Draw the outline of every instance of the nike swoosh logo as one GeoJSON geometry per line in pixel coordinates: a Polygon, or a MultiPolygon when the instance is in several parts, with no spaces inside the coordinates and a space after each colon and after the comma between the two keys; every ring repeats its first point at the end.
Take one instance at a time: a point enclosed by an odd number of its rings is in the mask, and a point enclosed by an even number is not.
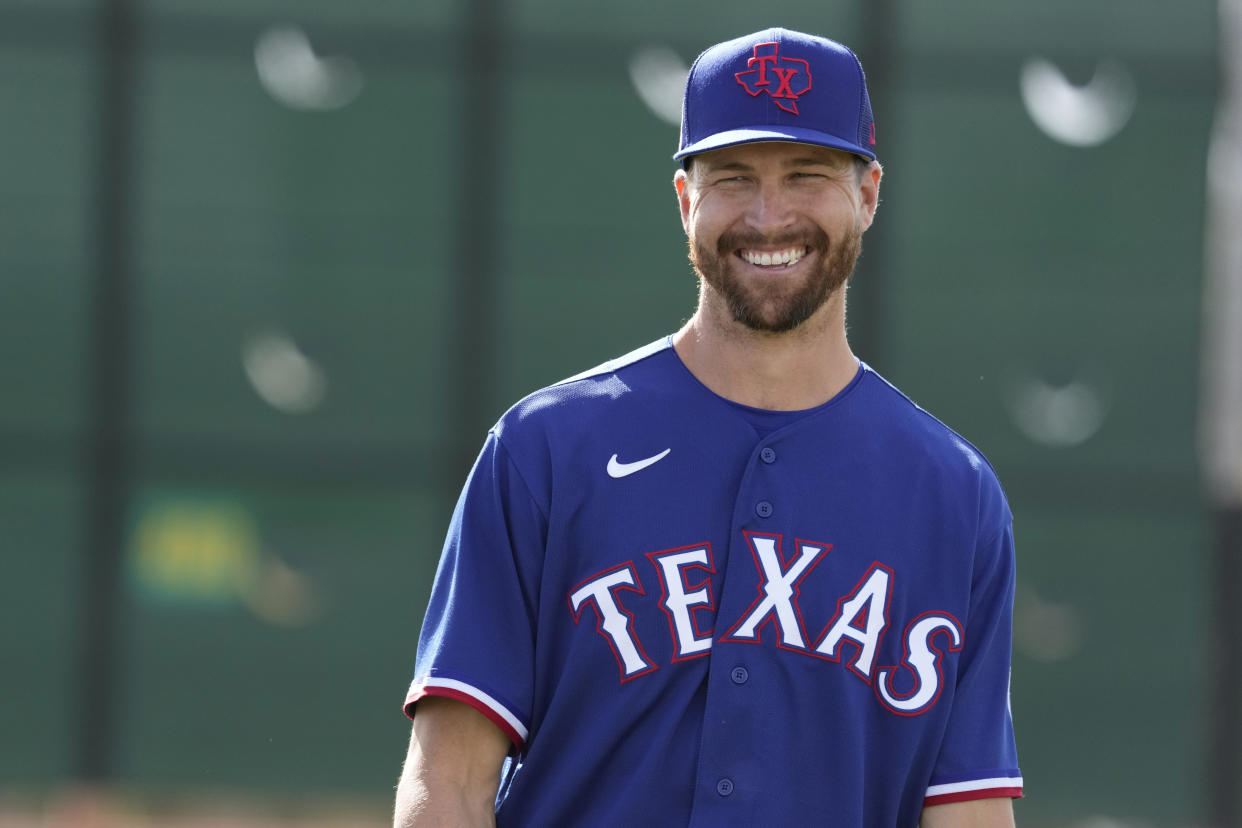
{"type": "Polygon", "coordinates": [[[612,455],[607,466],[607,472],[610,477],[619,479],[640,471],[658,462],[671,452],[671,447],[653,456],[633,462],[625,463],[619,462],[617,454],[612,455]]]}

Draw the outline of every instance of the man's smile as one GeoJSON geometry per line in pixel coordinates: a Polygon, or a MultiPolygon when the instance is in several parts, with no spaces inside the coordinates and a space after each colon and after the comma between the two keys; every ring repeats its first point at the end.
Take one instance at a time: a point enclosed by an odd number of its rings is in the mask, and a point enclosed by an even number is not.
{"type": "Polygon", "coordinates": [[[774,251],[764,251],[748,249],[739,250],[737,255],[751,265],[766,267],[790,267],[802,259],[810,250],[807,246],[796,246],[774,251]]]}

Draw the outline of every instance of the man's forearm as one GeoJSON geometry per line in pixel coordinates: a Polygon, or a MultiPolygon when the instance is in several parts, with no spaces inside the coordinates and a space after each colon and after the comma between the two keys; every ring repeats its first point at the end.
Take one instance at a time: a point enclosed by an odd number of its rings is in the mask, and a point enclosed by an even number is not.
{"type": "Polygon", "coordinates": [[[395,798],[394,821],[395,828],[421,828],[428,826],[458,828],[483,828],[495,825],[494,809],[501,768],[509,746],[508,738],[482,714],[465,704],[449,699],[429,697],[418,702],[407,754],[395,798]]]}
{"type": "Polygon", "coordinates": [[[471,797],[467,792],[444,785],[428,784],[426,780],[418,778],[411,774],[403,774],[397,788],[394,818],[394,828],[424,828],[448,826],[466,828],[493,828],[495,821],[492,799],[476,795],[471,797]]]}

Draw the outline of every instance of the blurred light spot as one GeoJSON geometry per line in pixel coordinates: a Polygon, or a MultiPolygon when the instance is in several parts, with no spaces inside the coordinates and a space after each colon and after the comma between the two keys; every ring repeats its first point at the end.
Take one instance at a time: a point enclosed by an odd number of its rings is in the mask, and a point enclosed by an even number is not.
{"type": "Polygon", "coordinates": [[[139,519],[130,551],[130,568],[139,596],[151,602],[186,609],[215,611],[244,608],[268,624],[285,627],[306,626],[318,617],[320,603],[311,578],[263,549],[257,524],[247,507],[228,497],[200,497],[181,495],[157,499],[145,508],[139,519]]]}
{"type": "Polygon", "coordinates": [[[361,72],[351,60],[342,56],[323,58],[316,55],[306,34],[299,28],[287,25],[270,27],[258,39],[255,46],[255,63],[260,81],[265,90],[280,103],[298,110],[331,110],[340,108],[351,102],[361,90],[363,84],[361,72]]]}
{"type": "Polygon", "coordinates": [[[1072,606],[1043,600],[1033,589],[1020,584],[1015,597],[1014,614],[1014,642],[1019,652],[1035,661],[1050,662],[1065,660],[1081,651],[1085,641],[1085,623],[1080,612],[1072,606]]]}
{"type": "Polygon", "coordinates": [[[141,594],[162,602],[203,606],[234,606],[254,588],[259,570],[259,545],[257,529],[249,515],[238,505],[208,501],[160,502],[145,510],[138,524],[131,553],[133,572],[141,594]]]}
{"type": "Polygon", "coordinates": [[[319,602],[311,579],[274,556],[268,556],[252,589],[245,597],[247,606],[257,617],[275,626],[292,627],[307,626],[318,616],[319,602]]]}
{"type": "Polygon", "coordinates": [[[671,48],[660,46],[642,48],[630,58],[628,67],[631,80],[641,100],[656,116],[673,125],[680,124],[682,98],[689,68],[671,48]]]}
{"type": "Polygon", "coordinates": [[[1020,78],[1021,94],[1029,115],[1038,127],[1053,139],[1072,146],[1087,147],[1099,145],[1116,135],[1127,123],[1134,109],[1136,94],[1133,79],[1124,66],[1115,61],[1100,61],[1090,82],[1083,86],[1073,85],[1054,64],[1041,58],[1032,58],[1023,63],[1020,78]]]}
{"type": "Polygon", "coordinates": [[[265,401],[280,411],[291,414],[307,413],[321,404],[326,395],[327,381],[323,372],[316,363],[304,355],[292,340],[281,334],[268,332],[254,336],[242,346],[242,362],[245,373],[256,393],[265,401]]]}
{"type": "Polygon", "coordinates": [[[1047,446],[1061,448],[1076,446],[1085,442],[1099,431],[1105,419],[1107,407],[1102,392],[1093,385],[1077,380],[1056,387],[1040,379],[1031,378],[1017,382],[1009,393],[1007,401],[1011,417],[1020,431],[1031,440],[1047,446]]]}

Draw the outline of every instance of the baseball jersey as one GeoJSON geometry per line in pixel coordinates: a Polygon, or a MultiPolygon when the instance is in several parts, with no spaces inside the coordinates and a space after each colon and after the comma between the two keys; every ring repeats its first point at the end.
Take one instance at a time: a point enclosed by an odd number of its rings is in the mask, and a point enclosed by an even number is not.
{"type": "Polygon", "coordinates": [[[495,808],[499,825],[752,826],[756,825],[915,826],[924,805],[1023,793],[1008,702],[1014,566],[1010,511],[994,473],[977,451],[862,363],[849,385],[824,405],[800,412],[763,411],[730,402],[703,386],[679,360],[670,337],[531,395],[510,409],[490,432],[456,506],[424,621],[406,713],[426,694],[456,698],[486,714],[513,741],[495,808]]]}

